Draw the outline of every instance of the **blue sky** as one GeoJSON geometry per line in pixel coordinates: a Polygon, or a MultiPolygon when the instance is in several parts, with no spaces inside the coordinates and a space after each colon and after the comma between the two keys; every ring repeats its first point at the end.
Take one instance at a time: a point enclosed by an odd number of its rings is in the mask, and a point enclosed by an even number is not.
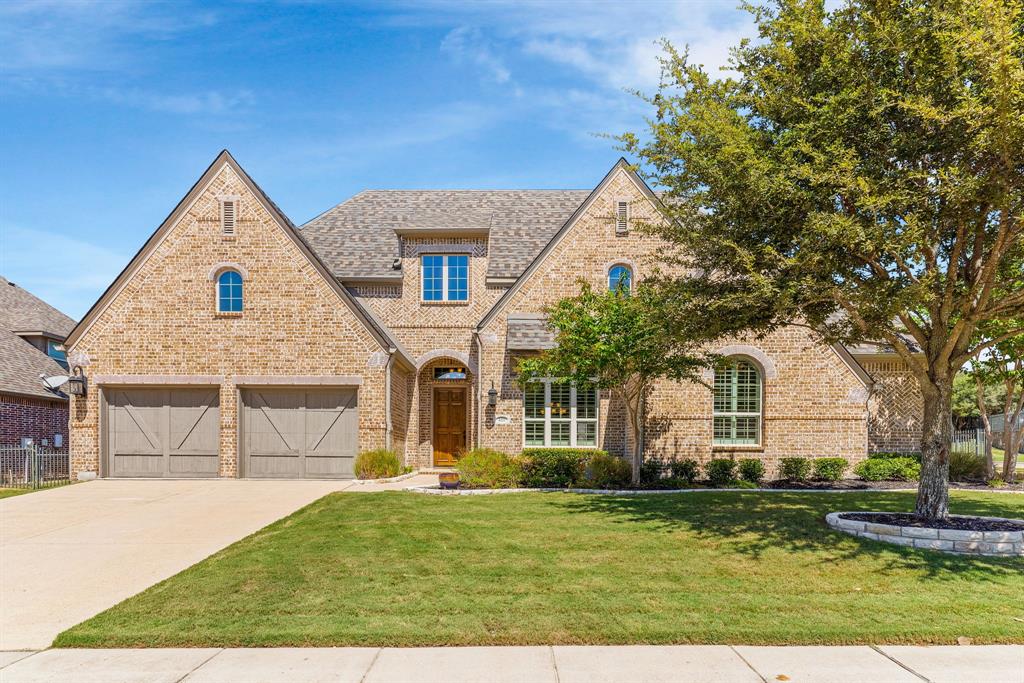
{"type": "Polygon", "coordinates": [[[296,223],[302,223],[364,188],[591,188],[620,155],[612,141],[597,135],[642,129],[646,108],[623,88],[652,89],[658,81],[658,38],[689,45],[694,58],[715,70],[726,63],[729,47],[754,32],[750,17],[731,2],[491,3],[174,3],[6,1],[0,9],[0,273],[76,318],[84,313],[222,148],[227,148],[296,223]]]}

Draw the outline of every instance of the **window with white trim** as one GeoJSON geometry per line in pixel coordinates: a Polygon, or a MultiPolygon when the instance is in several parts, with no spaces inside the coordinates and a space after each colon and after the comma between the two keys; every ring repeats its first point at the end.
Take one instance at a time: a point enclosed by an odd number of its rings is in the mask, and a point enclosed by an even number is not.
{"type": "Polygon", "coordinates": [[[597,443],[598,409],[598,392],[596,387],[577,387],[569,383],[540,380],[527,384],[524,394],[524,445],[528,447],[595,447],[597,443]]]}
{"type": "Polygon", "coordinates": [[[742,358],[731,358],[725,360],[715,371],[713,417],[713,445],[759,445],[761,441],[762,407],[762,381],[760,372],[754,364],[742,358]]]}
{"type": "Polygon", "coordinates": [[[421,257],[422,300],[426,302],[459,302],[468,301],[468,276],[469,256],[465,254],[429,254],[421,257]]]}

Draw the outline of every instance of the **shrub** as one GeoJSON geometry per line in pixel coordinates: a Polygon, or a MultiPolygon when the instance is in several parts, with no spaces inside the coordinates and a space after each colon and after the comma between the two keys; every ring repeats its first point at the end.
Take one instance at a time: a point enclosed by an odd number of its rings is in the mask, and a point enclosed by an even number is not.
{"type": "Polygon", "coordinates": [[[595,451],[587,449],[551,448],[532,448],[523,450],[523,483],[526,487],[537,488],[568,488],[579,482],[582,478],[585,463],[595,451]]]}
{"type": "Polygon", "coordinates": [[[879,459],[886,460],[911,458],[920,464],[921,458],[921,452],[878,452],[869,454],[868,459],[879,459]]]}
{"type": "Polygon", "coordinates": [[[631,463],[622,458],[611,455],[603,451],[594,451],[586,461],[583,477],[580,482],[585,488],[608,489],[620,489],[629,487],[631,483],[632,469],[631,463]]]}
{"type": "Polygon", "coordinates": [[[730,485],[735,479],[736,462],[730,459],[722,458],[716,458],[711,460],[707,463],[706,470],[708,478],[712,486],[719,487],[730,485]]]}
{"type": "Polygon", "coordinates": [[[758,484],[764,478],[765,470],[764,464],[761,460],[752,458],[739,459],[739,475],[741,480],[755,484],[758,484]]]}
{"type": "Polygon", "coordinates": [[[887,480],[908,481],[917,480],[920,475],[920,464],[911,457],[902,458],[870,458],[859,463],[854,468],[854,473],[863,479],[870,481],[880,481],[887,480]]]}
{"type": "Polygon", "coordinates": [[[982,479],[985,474],[985,464],[982,458],[973,453],[954,450],[950,452],[949,461],[949,477],[951,481],[978,480],[982,479]]]}
{"type": "Polygon", "coordinates": [[[523,475],[522,465],[519,460],[499,451],[486,448],[477,448],[464,453],[459,459],[456,466],[460,476],[460,482],[468,487],[485,488],[513,488],[519,485],[523,475]]]}
{"type": "Polygon", "coordinates": [[[780,476],[784,479],[792,481],[806,481],[811,474],[812,464],[808,458],[802,457],[791,457],[780,459],[780,476]]]}
{"type": "Polygon", "coordinates": [[[378,449],[370,451],[365,451],[358,454],[354,463],[355,475],[360,479],[372,479],[392,477],[399,475],[403,469],[399,456],[393,451],[385,449],[378,449]]]}
{"type": "Polygon", "coordinates": [[[644,458],[641,464],[640,473],[640,483],[642,487],[649,488],[657,488],[664,483],[663,477],[665,466],[665,462],[658,459],[650,459],[644,458]]]}
{"type": "Polygon", "coordinates": [[[697,480],[700,475],[700,464],[694,459],[689,458],[680,460],[672,460],[669,465],[670,477],[687,485],[691,485],[697,480]]]}
{"type": "Polygon", "coordinates": [[[841,479],[849,464],[845,458],[835,457],[824,457],[813,460],[813,475],[815,479],[834,482],[841,479]]]}

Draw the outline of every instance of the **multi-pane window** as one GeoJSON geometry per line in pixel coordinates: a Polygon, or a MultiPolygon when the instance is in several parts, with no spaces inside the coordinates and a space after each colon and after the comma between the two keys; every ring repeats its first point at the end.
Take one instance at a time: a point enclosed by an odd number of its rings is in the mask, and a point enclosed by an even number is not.
{"type": "Polygon", "coordinates": [[[597,389],[593,387],[577,387],[568,383],[559,383],[546,380],[529,383],[524,392],[524,442],[526,446],[570,447],[597,446],[598,398],[597,389]]]}
{"type": "Polygon", "coordinates": [[[741,359],[728,359],[716,369],[714,385],[714,410],[713,425],[715,445],[759,445],[761,440],[762,402],[761,374],[751,362],[741,359]]]}
{"type": "Polygon", "coordinates": [[[66,353],[61,343],[53,340],[47,340],[47,354],[66,369],[68,366],[66,353]]]}
{"type": "Polygon", "coordinates": [[[231,270],[227,270],[220,274],[217,280],[218,293],[217,302],[217,308],[218,312],[241,312],[243,309],[243,292],[242,277],[238,272],[231,270]]]}
{"type": "Polygon", "coordinates": [[[613,292],[620,291],[628,295],[630,293],[632,277],[631,269],[627,266],[623,265],[614,265],[609,271],[609,290],[613,292]]]}
{"type": "Polygon", "coordinates": [[[452,254],[450,255],[424,255],[421,260],[422,278],[422,301],[468,301],[469,288],[468,283],[469,256],[464,254],[452,254]]]}

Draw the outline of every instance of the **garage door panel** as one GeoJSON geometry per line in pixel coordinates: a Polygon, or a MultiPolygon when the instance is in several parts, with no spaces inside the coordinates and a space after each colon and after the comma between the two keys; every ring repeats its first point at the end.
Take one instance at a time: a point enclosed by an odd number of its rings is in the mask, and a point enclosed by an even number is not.
{"type": "Polygon", "coordinates": [[[108,477],[200,477],[217,475],[219,464],[219,392],[216,388],[186,389],[148,387],[144,388],[105,389],[107,405],[107,427],[108,477]]]}
{"type": "Polygon", "coordinates": [[[251,477],[306,478],[351,478],[354,473],[354,460],[358,447],[357,390],[350,388],[322,389],[284,388],[244,391],[242,395],[244,407],[243,422],[244,474],[251,477]]]}
{"type": "Polygon", "coordinates": [[[268,455],[252,454],[249,459],[248,476],[256,478],[298,478],[302,476],[301,467],[301,460],[299,455],[268,455]]]}

